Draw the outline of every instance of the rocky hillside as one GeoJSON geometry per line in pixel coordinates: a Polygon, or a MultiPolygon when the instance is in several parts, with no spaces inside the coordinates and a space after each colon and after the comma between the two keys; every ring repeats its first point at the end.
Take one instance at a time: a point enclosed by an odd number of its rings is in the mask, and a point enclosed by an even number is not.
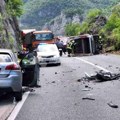
{"type": "Polygon", "coordinates": [[[57,35],[60,34],[64,34],[64,26],[69,23],[72,22],[82,22],[85,18],[87,13],[90,9],[95,8],[105,9],[117,3],[120,0],[81,0],[77,1],[73,0],[46,0],[48,1],[42,0],[30,0],[32,1],[25,0],[25,6],[24,4],[25,14],[20,18],[21,28],[34,28],[39,29],[46,28],[46,27],[54,31],[57,35]]]}
{"type": "Polygon", "coordinates": [[[8,15],[6,8],[6,2],[4,0],[0,0],[0,48],[9,48],[15,50],[13,51],[17,51],[19,47],[20,40],[19,39],[19,29],[18,22],[16,18],[17,17],[12,17],[8,15]]]}

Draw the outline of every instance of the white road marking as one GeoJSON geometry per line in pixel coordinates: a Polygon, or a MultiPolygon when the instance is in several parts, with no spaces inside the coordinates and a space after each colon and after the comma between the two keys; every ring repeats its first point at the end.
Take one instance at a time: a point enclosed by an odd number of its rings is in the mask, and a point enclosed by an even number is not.
{"type": "Polygon", "coordinates": [[[23,96],[22,101],[18,102],[14,109],[10,115],[7,120],[15,120],[15,119],[18,114],[20,110],[27,98],[30,92],[27,92],[23,94],[23,96]]]}
{"type": "Polygon", "coordinates": [[[111,72],[106,69],[100,66],[94,64],[90,62],[80,58],[77,58],[77,57],[75,58],[83,62],[91,65],[95,67],[100,69],[101,70],[105,71],[106,72],[111,72]]]}
{"type": "MultiPolygon", "coordinates": [[[[11,114],[8,118],[7,120],[15,120],[15,119],[19,112],[24,103],[28,96],[30,92],[26,92],[23,96],[23,97],[22,101],[18,102],[18,103],[15,107],[11,114]]],[[[89,64],[102,70],[106,72],[110,72],[108,70],[100,66],[94,64],[90,62],[80,58],[75,58],[85,63],[89,64]]]]}

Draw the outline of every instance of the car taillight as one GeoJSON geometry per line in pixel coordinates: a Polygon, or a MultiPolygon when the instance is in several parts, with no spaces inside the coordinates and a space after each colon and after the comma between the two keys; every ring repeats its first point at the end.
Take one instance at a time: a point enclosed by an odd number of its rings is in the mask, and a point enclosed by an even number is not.
{"type": "Polygon", "coordinates": [[[20,67],[16,64],[13,64],[6,66],[5,70],[20,70],[20,67]]]}

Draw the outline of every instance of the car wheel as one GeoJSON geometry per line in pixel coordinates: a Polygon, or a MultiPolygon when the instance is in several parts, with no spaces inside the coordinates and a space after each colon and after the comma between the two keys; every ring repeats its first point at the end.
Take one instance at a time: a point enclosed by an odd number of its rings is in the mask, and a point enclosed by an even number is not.
{"type": "Polygon", "coordinates": [[[15,92],[15,96],[14,96],[16,100],[17,101],[21,101],[22,99],[22,90],[19,92],[15,92]]]}

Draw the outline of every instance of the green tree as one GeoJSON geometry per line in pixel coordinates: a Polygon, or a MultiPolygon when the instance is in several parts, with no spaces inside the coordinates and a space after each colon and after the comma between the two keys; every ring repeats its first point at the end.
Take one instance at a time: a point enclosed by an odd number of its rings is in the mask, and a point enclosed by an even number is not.
{"type": "Polygon", "coordinates": [[[114,45],[114,47],[117,51],[118,50],[120,49],[120,5],[119,4],[117,5],[112,8],[112,12],[108,19],[107,23],[103,29],[104,32],[106,37],[106,44],[110,43],[109,42],[110,40],[111,44],[108,45],[114,45]]]}
{"type": "Polygon", "coordinates": [[[87,15],[87,19],[89,22],[93,20],[96,16],[98,16],[102,14],[102,10],[96,8],[94,9],[89,10],[87,15]]]}
{"type": "Polygon", "coordinates": [[[115,46],[114,44],[115,50],[119,50],[120,48],[120,27],[116,28],[112,31],[112,37],[115,41],[115,46]]]}
{"type": "Polygon", "coordinates": [[[21,0],[8,0],[6,6],[7,11],[9,15],[13,16],[17,16],[20,17],[21,16],[23,12],[22,8],[23,4],[23,1],[21,0]]]}
{"type": "Polygon", "coordinates": [[[79,30],[80,34],[87,33],[89,28],[89,26],[88,22],[84,22],[81,24],[80,31],[79,30]]]}
{"type": "Polygon", "coordinates": [[[72,17],[77,14],[79,15],[83,14],[83,13],[82,9],[78,8],[71,8],[67,9],[64,9],[63,11],[67,18],[68,17],[72,17]]]}
{"type": "Polygon", "coordinates": [[[101,28],[102,27],[98,24],[96,24],[97,17],[98,18],[101,16],[103,16],[103,14],[102,10],[98,9],[91,9],[86,16],[86,18],[84,22],[83,22],[81,26],[81,30],[80,33],[93,33],[94,35],[93,31],[96,33],[98,33],[101,28]]]}
{"type": "Polygon", "coordinates": [[[70,23],[66,25],[65,28],[65,34],[68,36],[74,36],[79,34],[81,27],[79,23],[70,23]]]}

